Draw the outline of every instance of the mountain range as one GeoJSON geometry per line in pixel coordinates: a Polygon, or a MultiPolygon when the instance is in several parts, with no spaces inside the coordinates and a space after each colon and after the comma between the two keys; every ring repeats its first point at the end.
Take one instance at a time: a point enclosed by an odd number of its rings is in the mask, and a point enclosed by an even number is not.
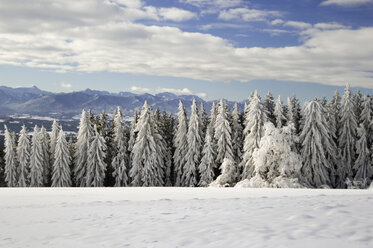
{"type": "MultiPolygon", "coordinates": [[[[188,111],[194,97],[198,104],[204,103],[206,111],[210,110],[212,102],[207,102],[195,95],[177,95],[167,92],[160,93],[155,95],[149,94],[137,94],[130,92],[111,93],[106,91],[100,91],[88,89],[81,91],[65,93],[54,93],[42,90],[35,86],[31,87],[21,87],[13,88],[5,86],[0,86],[0,115],[5,116],[11,114],[23,114],[44,116],[48,116],[56,118],[71,118],[81,113],[82,109],[90,110],[96,114],[102,111],[112,114],[116,107],[120,106],[125,116],[133,116],[135,110],[140,110],[146,100],[154,109],[158,108],[165,111],[173,113],[177,112],[179,100],[182,100],[188,111]]],[[[234,103],[227,101],[229,106],[232,107],[234,103]]],[[[243,102],[238,105],[243,108],[243,102]]]]}

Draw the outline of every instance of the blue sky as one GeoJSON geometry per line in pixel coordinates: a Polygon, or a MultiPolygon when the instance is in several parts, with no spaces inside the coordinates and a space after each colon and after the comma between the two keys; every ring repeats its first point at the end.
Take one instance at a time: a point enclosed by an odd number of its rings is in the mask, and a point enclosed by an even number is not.
{"type": "Polygon", "coordinates": [[[328,0],[322,1],[300,0],[270,0],[254,1],[232,0],[180,0],[176,1],[106,0],[95,1],[87,0],[66,2],[61,0],[43,1],[5,0],[0,2],[0,84],[14,87],[35,85],[43,89],[55,92],[81,90],[87,88],[112,91],[126,91],[155,93],[166,91],[182,94],[196,94],[208,100],[222,98],[233,100],[243,100],[249,96],[250,91],[257,89],[263,94],[268,91],[285,96],[295,93],[302,99],[310,99],[316,96],[329,95],[349,82],[352,87],[360,87],[364,93],[373,94],[373,0],[328,0]]]}

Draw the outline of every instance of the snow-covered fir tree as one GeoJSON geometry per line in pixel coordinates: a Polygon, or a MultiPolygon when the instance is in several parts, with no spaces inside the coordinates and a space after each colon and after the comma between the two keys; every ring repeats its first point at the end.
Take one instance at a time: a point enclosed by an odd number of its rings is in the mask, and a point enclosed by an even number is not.
{"type": "Polygon", "coordinates": [[[252,158],[252,155],[255,149],[259,147],[259,143],[264,134],[264,124],[267,120],[266,112],[264,110],[257,92],[256,90],[250,100],[250,103],[248,108],[248,112],[246,115],[244,132],[244,136],[243,157],[241,163],[243,170],[242,179],[250,179],[254,172],[254,166],[252,158]]]}
{"type": "Polygon", "coordinates": [[[356,152],[358,157],[357,158],[355,163],[353,167],[354,175],[355,173],[354,180],[355,182],[359,182],[360,185],[364,188],[370,185],[371,180],[370,179],[373,175],[373,168],[371,162],[371,153],[368,148],[367,139],[367,133],[363,124],[362,122],[357,130],[357,131],[359,139],[356,143],[356,152]]]}
{"type": "Polygon", "coordinates": [[[89,145],[87,161],[86,182],[86,186],[91,187],[104,187],[104,181],[106,168],[106,164],[104,160],[106,153],[106,144],[105,139],[101,136],[97,130],[97,126],[94,124],[94,133],[92,137],[89,145]]]}
{"type": "Polygon", "coordinates": [[[253,160],[255,168],[254,175],[250,180],[246,179],[238,184],[247,184],[251,187],[277,187],[275,188],[301,187],[298,180],[301,163],[300,156],[292,150],[291,146],[293,141],[292,136],[294,131],[293,124],[280,128],[276,128],[270,121],[264,124],[264,135],[261,140],[258,148],[253,152],[253,160]]]}
{"type": "Polygon", "coordinates": [[[202,152],[202,158],[198,168],[200,175],[200,179],[198,185],[204,187],[208,186],[214,179],[214,171],[216,167],[215,158],[216,157],[214,153],[215,153],[213,146],[214,146],[213,141],[212,135],[211,128],[209,125],[206,130],[206,133],[204,141],[204,146],[202,152]]]}
{"type": "Polygon", "coordinates": [[[174,141],[174,145],[175,151],[173,156],[175,172],[175,186],[181,186],[181,178],[183,174],[183,169],[184,165],[186,162],[186,157],[188,150],[187,135],[188,129],[187,118],[185,108],[182,102],[180,100],[179,104],[177,118],[177,124],[175,132],[174,141]]]}
{"type": "Polygon", "coordinates": [[[5,157],[4,155],[5,163],[4,173],[5,175],[5,181],[8,187],[16,187],[17,185],[17,169],[16,150],[16,146],[15,142],[14,137],[9,131],[6,125],[4,125],[5,131],[5,138],[4,142],[5,150],[5,157]]]}
{"type": "Polygon", "coordinates": [[[163,180],[164,176],[164,162],[160,145],[161,137],[157,130],[157,128],[153,119],[151,108],[145,100],[145,102],[136,128],[137,136],[136,141],[132,150],[132,167],[130,171],[130,175],[132,180],[131,184],[134,186],[163,186],[164,184],[163,180]]]}
{"type": "Polygon", "coordinates": [[[361,122],[363,125],[366,131],[368,139],[367,138],[368,147],[371,147],[373,139],[373,121],[372,102],[371,98],[369,95],[365,95],[363,101],[362,105],[362,109],[360,117],[361,117],[361,122]]]}
{"type": "Polygon", "coordinates": [[[302,181],[309,185],[317,188],[326,186],[331,187],[331,173],[333,169],[332,166],[326,156],[326,154],[333,154],[331,143],[330,144],[331,138],[328,128],[328,124],[325,117],[325,111],[321,104],[316,99],[305,104],[303,112],[304,112],[304,125],[303,130],[300,136],[300,139],[302,143],[302,147],[301,152],[303,163],[301,171],[302,177],[302,181]]]}
{"type": "Polygon", "coordinates": [[[286,118],[284,114],[284,109],[282,103],[281,96],[278,96],[275,107],[274,112],[275,119],[275,123],[277,128],[282,128],[282,127],[286,121],[286,118]]]}
{"type": "Polygon", "coordinates": [[[74,176],[75,176],[76,185],[82,187],[86,186],[87,178],[87,166],[88,152],[90,141],[93,135],[93,130],[90,118],[90,114],[83,109],[81,116],[78,134],[77,132],[76,152],[74,156],[75,160],[74,176]]]}
{"type": "Polygon", "coordinates": [[[114,169],[113,175],[115,179],[115,187],[127,186],[129,182],[129,178],[128,174],[129,170],[129,158],[127,152],[127,138],[125,135],[125,129],[123,120],[122,111],[119,106],[113,120],[114,124],[114,134],[115,154],[112,161],[112,166],[114,169]]]}
{"type": "Polygon", "coordinates": [[[201,129],[199,117],[198,112],[198,108],[196,104],[195,99],[193,99],[191,109],[191,113],[189,121],[187,136],[187,140],[188,148],[186,156],[186,161],[183,167],[183,172],[181,180],[181,186],[186,186],[193,187],[197,185],[198,181],[197,168],[199,164],[201,155],[202,144],[201,129]]]}
{"type": "Polygon", "coordinates": [[[232,133],[232,149],[234,160],[237,164],[239,163],[242,157],[243,141],[243,128],[242,124],[240,111],[236,102],[235,104],[232,111],[232,129],[231,127],[232,133]]]}
{"type": "Polygon", "coordinates": [[[275,112],[274,114],[275,108],[275,103],[273,95],[269,92],[268,92],[263,102],[263,106],[265,111],[266,111],[268,119],[268,121],[270,121],[274,124],[276,123],[275,112]]]}
{"type": "Polygon", "coordinates": [[[62,129],[61,127],[55,148],[55,153],[53,154],[54,158],[54,162],[52,172],[52,182],[51,186],[54,187],[70,187],[72,184],[71,178],[70,161],[71,157],[70,156],[70,152],[68,148],[68,144],[64,133],[62,129]]]}
{"type": "Polygon", "coordinates": [[[334,95],[330,102],[328,103],[327,108],[327,114],[328,126],[331,134],[334,140],[336,145],[338,146],[339,129],[340,125],[340,113],[341,105],[339,93],[338,91],[335,91],[334,95]]]}
{"type": "Polygon", "coordinates": [[[362,95],[360,91],[361,90],[357,90],[355,94],[353,96],[354,107],[354,111],[358,125],[359,125],[362,120],[360,117],[362,109],[362,95]]]}
{"type": "Polygon", "coordinates": [[[205,133],[207,128],[208,123],[208,119],[207,116],[203,102],[200,104],[199,113],[200,127],[201,133],[201,137],[205,137],[205,133]]]}
{"type": "Polygon", "coordinates": [[[301,130],[300,131],[301,114],[301,108],[298,100],[296,97],[296,95],[294,95],[289,98],[288,97],[287,112],[287,123],[288,123],[292,122],[294,125],[296,134],[299,134],[301,130]]]}
{"type": "Polygon", "coordinates": [[[136,125],[138,121],[139,117],[139,113],[136,111],[135,110],[134,117],[134,118],[131,123],[130,131],[130,135],[128,143],[128,151],[131,152],[133,147],[136,140],[136,135],[138,134],[134,131],[136,130],[136,125]]]}
{"type": "Polygon", "coordinates": [[[214,127],[215,131],[214,136],[215,136],[217,156],[215,161],[218,167],[218,168],[222,169],[221,166],[225,158],[227,158],[234,161],[234,157],[232,149],[232,136],[231,138],[232,133],[228,115],[226,103],[222,100],[220,100],[218,111],[214,127]]]}
{"type": "Polygon", "coordinates": [[[50,159],[51,159],[50,163],[52,166],[54,161],[54,157],[53,155],[55,152],[55,148],[59,134],[59,132],[61,128],[57,120],[55,119],[54,119],[52,124],[52,128],[50,134],[49,154],[51,154],[50,159]]]}
{"type": "Polygon", "coordinates": [[[50,157],[52,156],[54,156],[49,154],[49,149],[50,151],[49,145],[50,141],[49,140],[49,135],[43,125],[40,130],[40,139],[42,151],[43,172],[43,181],[45,186],[49,186],[50,185],[52,169],[52,165],[50,163],[50,157]]]}
{"type": "Polygon", "coordinates": [[[215,132],[214,128],[217,116],[218,110],[218,106],[214,103],[216,102],[213,102],[211,108],[209,115],[208,122],[208,126],[209,124],[212,133],[214,134],[215,132]]]}
{"type": "Polygon", "coordinates": [[[43,153],[40,130],[37,125],[35,125],[33,133],[31,143],[30,164],[30,173],[29,175],[30,187],[42,187],[44,184],[43,175],[44,171],[43,170],[44,168],[43,153]]]}
{"type": "Polygon", "coordinates": [[[18,141],[17,150],[17,157],[19,166],[18,167],[17,178],[17,183],[19,187],[24,187],[28,186],[29,173],[30,165],[30,142],[25,125],[23,125],[20,134],[18,141]]]}
{"type": "Polygon", "coordinates": [[[339,181],[339,186],[344,188],[345,181],[347,178],[352,179],[353,175],[352,170],[353,165],[355,161],[356,151],[356,144],[357,134],[356,136],[357,128],[357,120],[355,114],[355,107],[351,93],[349,85],[347,85],[342,100],[342,109],[340,119],[341,124],[339,138],[339,147],[341,151],[341,156],[342,162],[338,169],[339,181]]]}

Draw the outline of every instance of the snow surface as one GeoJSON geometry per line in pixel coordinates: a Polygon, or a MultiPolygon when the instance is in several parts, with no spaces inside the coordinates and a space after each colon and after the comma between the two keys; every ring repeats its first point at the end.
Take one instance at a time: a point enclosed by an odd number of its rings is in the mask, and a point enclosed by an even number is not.
{"type": "Polygon", "coordinates": [[[373,247],[373,190],[285,189],[217,188],[40,188],[2,188],[0,192],[0,247],[176,247],[307,247],[373,247]]]}

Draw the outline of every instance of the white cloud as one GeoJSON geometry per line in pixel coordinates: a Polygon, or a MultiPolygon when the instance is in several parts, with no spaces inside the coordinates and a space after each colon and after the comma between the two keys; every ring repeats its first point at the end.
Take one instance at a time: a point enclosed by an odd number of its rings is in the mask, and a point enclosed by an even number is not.
{"type": "Polygon", "coordinates": [[[192,5],[201,9],[201,13],[216,13],[220,11],[218,10],[235,7],[242,5],[244,1],[242,0],[179,0],[179,2],[192,5]]]}
{"type": "Polygon", "coordinates": [[[273,25],[277,25],[282,24],[285,22],[281,19],[274,19],[276,20],[272,20],[271,23],[273,25]]]}
{"type": "Polygon", "coordinates": [[[191,89],[185,88],[181,89],[167,88],[161,88],[156,90],[158,91],[156,92],[167,92],[172,93],[178,95],[194,95],[198,96],[202,98],[204,98],[208,95],[205,93],[195,93],[190,90],[191,89]]]}
{"type": "MultiPolygon", "coordinates": [[[[132,16],[125,15],[126,7],[118,6],[112,2],[99,6],[101,11],[97,12],[97,5],[85,0],[72,2],[73,7],[60,0],[55,0],[39,9],[41,2],[2,0],[0,4],[0,64],[8,64],[62,71],[80,71],[85,72],[104,71],[180,77],[214,81],[238,81],[245,82],[255,79],[270,79],[313,82],[337,85],[344,85],[349,81],[352,86],[373,87],[373,59],[373,27],[366,27],[358,29],[351,29],[333,24],[316,24],[305,30],[300,30],[303,44],[297,46],[274,48],[246,47],[236,48],[228,40],[208,34],[184,32],[178,28],[134,23],[130,19],[144,15],[149,17],[152,10],[142,6],[140,12],[131,12],[132,16]]],[[[140,87],[133,89],[141,91],[140,87]]]]}
{"type": "Polygon", "coordinates": [[[195,13],[185,10],[177,8],[160,8],[159,11],[159,15],[165,20],[178,21],[176,22],[184,21],[196,18],[197,16],[195,13]]]}
{"type": "Polygon", "coordinates": [[[145,93],[151,93],[152,91],[148,88],[141,87],[137,86],[132,86],[130,89],[130,91],[134,92],[145,93]]]}
{"type": "Polygon", "coordinates": [[[308,23],[296,21],[288,21],[284,23],[284,26],[287,26],[299,29],[307,29],[312,27],[312,25],[308,23]]]}
{"type": "Polygon", "coordinates": [[[66,88],[71,88],[72,86],[72,84],[68,83],[61,83],[61,87],[66,88]]]}
{"type": "Polygon", "coordinates": [[[327,1],[323,1],[320,5],[325,6],[330,5],[347,6],[355,6],[369,3],[373,3],[373,0],[325,0],[327,1]]]}
{"type": "Polygon", "coordinates": [[[267,19],[268,17],[281,16],[280,12],[276,11],[271,11],[254,9],[242,8],[233,8],[235,9],[222,10],[219,14],[218,18],[224,20],[241,20],[249,22],[250,21],[263,21],[267,19]]]}

